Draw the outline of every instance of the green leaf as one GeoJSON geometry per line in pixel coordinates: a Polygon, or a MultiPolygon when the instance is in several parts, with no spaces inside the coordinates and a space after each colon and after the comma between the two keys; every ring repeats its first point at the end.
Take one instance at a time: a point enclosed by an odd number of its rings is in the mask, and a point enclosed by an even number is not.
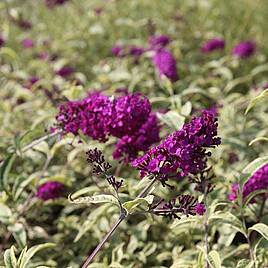
{"type": "Polygon", "coordinates": [[[262,166],[267,163],[268,163],[268,156],[264,156],[266,157],[261,157],[256,159],[250,163],[244,168],[242,172],[245,174],[251,174],[251,175],[262,166]]]}
{"type": "Polygon", "coordinates": [[[73,200],[71,194],[68,198],[71,203],[80,204],[94,204],[105,203],[109,203],[118,205],[118,201],[114,196],[110,195],[100,194],[102,195],[89,196],[77,198],[78,199],[73,200]]]}
{"type": "Polygon", "coordinates": [[[252,192],[247,196],[243,202],[243,205],[245,208],[252,199],[253,198],[258,195],[265,193],[267,193],[267,190],[260,189],[262,190],[257,190],[252,192]]]}
{"type": "Polygon", "coordinates": [[[237,263],[236,268],[250,268],[252,267],[254,263],[251,261],[247,259],[243,259],[241,260],[237,263]]]}
{"type": "Polygon", "coordinates": [[[133,200],[129,201],[126,202],[122,204],[123,207],[129,214],[133,212],[137,206],[138,207],[140,205],[147,205],[152,203],[153,201],[154,196],[152,195],[148,195],[147,197],[143,198],[137,198],[133,200]]]}
{"type": "Polygon", "coordinates": [[[249,143],[249,147],[250,146],[257,142],[262,141],[268,141],[268,137],[258,137],[254,139],[249,143]]]}
{"type": "Polygon", "coordinates": [[[211,267],[214,268],[221,268],[221,260],[218,252],[214,250],[213,250],[209,253],[208,257],[208,261],[211,267]]]}
{"type": "Polygon", "coordinates": [[[262,235],[267,241],[268,239],[268,226],[266,224],[262,223],[258,223],[249,228],[249,230],[250,232],[254,230],[255,231],[256,231],[262,235]]]}
{"type": "Polygon", "coordinates": [[[53,243],[45,243],[43,244],[37,245],[30,248],[23,256],[20,260],[20,268],[26,268],[28,263],[29,263],[32,257],[39,251],[43,249],[54,247],[56,245],[53,243]]]}
{"type": "Polygon", "coordinates": [[[181,114],[184,116],[189,116],[191,112],[192,108],[192,105],[190,101],[187,101],[181,108],[181,114]]]}
{"type": "Polygon", "coordinates": [[[161,121],[172,129],[175,130],[177,130],[181,128],[185,121],[185,118],[182,116],[177,112],[173,111],[170,111],[164,114],[160,114],[158,113],[157,115],[160,120],[161,121]]]}
{"type": "Polygon", "coordinates": [[[0,204],[0,222],[4,223],[8,223],[10,219],[10,218],[12,215],[12,213],[9,207],[1,203],[0,204]]]}
{"type": "Polygon", "coordinates": [[[231,227],[240,232],[246,237],[246,233],[244,231],[242,223],[236,216],[229,212],[216,212],[209,217],[209,224],[218,224],[225,223],[230,225],[231,227]]]}
{"type": "Polygon", "coordinates": [[[6,267],[7,268],[17,268],[17,262],[15,254],[16,249],[13,245],[11,248],[6,250],[4,253],[4,260],[6,267]]]}
{"type": "Polygon", "coordinates": [[[5,187],[6,187],[8,176],[11,169],[13,163],[16,157],[16,155],[14,154],[10,154],[4,161],[1,165],[0,170],[0,190],[1,190],[5,187]]]}
{"type": "Polygon", "coordinates": [[[30,176],[30,177],[26,179],[23,177],[16,179],[16,183],[15,181],[12,191],[14,196],[14,200],[17,200],[20,196],[24,189],[35,179],[36,179],[36,176],[30,176]]]}
{"type": "Polygon", "coordinates": [[[261,92],[262,93],[258,95],[258,96],[251,100],[245,112],[246,115],[252,108],[253,108],[258,104],[261,102],[265,101],[266,99],[267,97],[268,99],[268,89],[265,90],[261,92]]]}
{"type": "Polygon", "coordinates": [[[15,225],[8,226],[8,230],[11,232],[14,237],[20,248],[24,248],[25,247],[27,238],[25,229],[23,225],[24,224],[18,223],[13,224],[15,225]]]}

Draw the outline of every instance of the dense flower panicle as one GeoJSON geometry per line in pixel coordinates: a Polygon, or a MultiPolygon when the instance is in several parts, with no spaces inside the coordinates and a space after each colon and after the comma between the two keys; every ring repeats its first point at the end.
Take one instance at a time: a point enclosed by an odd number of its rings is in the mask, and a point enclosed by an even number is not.
{"type": "Polygon", "coordinates": [[[89,94],[88,97],[80,101],[70,101],[60,106],[59,112],[56,118],[59,127],[65,132],[77,135],[80,129],[83,133],[83,134],[92,138],[103,142],[107,140],[107,135],[112,135],[120,138],[126,135],[130,135],[136,132],[146,121],[151,111],[151,107],[149,101],[146,97],[142,97],[139,93],[126,95],[113,100],[108,97],[97,92],[89,94]]]}
{"type": "Polygon", "coordinates": [[[157,69],[160,75],[164,75],[172,81],[174,82],[178,80],[178,76],[177,72],[176,61],[172,54],[167,50],[163,49],[159,49],[161,50],[157,50],[153,58],[153,63],[157,69]]]}
{"type": "Polygon", "coordinates": [[[186,215],[187,217],[192,216],[198,215],[202,215],[205,213],[206,209],[204,204],[203,203],[199,203],[197,199],[193,196],[187,194],[185,195],[181,195],[167,202],[163,202],[163,200],[160,200],[157,204],[153,204],[150,206],[150,210],[153,214],[167,217],[171,219],[174,218],[181,219],[180,215],[186,215]]]}
{"type": "Polygon", "coordinates": [[[164,47],[169,44],[170,40],[170,38],[168,36],[164,35],[158,35],[156,36],[152,36],[149,38],[149,42],[150,48],[155,49],[163,48],[164,47]]]}
{"type": "MultiPolygon", "coordinates": [[[[267,163],[256,171],[245,184],[243,188],[242,193],[244,199],[252,192],[258,190],[268,190],[268,163],[267,163]]],[[[233,201],[236,200],[238,192],[239,187],[238,183],[234,183],[232,186],[231,192],[228,197],[230,199],[229,200],[233,201]]]]}
{"type": "Polygon", "coordinates": [[[68,66],[65,66],[61,68],[57,71],[56,70],[56,74],[64,78],[65,78],[71,75],[74,71],[74,70],[73,68],[68,66]]]}
{"type": "Polygon", "coordinates": [[[220,144],[221,140],[217,135],[217,119],[214,112],[209,110],[204,110],[201,115],[201,116],[193,118],[188,124],[184,124],[182,128],[169,136],[161,143],[157,146],[152,148],[143,156],[134,160],[131,165],[140,170],[142,175],[151,174],[155,174],[165,179],[170,175],[174,175],[178,177],[185,176],[189,174],[197,174],[206,168],[207,157],[211,155],[211,153],[206,151],[207,148],[212,148],[220,144]]]}
{"type": "Polygon", "coordinates": [[[233,48],[232,53],[235,56],[241,58],[247,58],[251,56],[255,53],[256,49],[256,44],[254,42],[250,41],[246,41],[238,44],[233,48]]]}
{"type": "Polygon", "coordinates": [[[81,101],[71,101],[64,104],[60,106],[59,114],[55,117],[60,127],[67,133],[72,133],[77,136],[79,130],[83,131],[83,134],[91,137],[94,139],[101,141],[106,141],[108,133],[107,121],[111,115],[111,106],[112,104],[109,97],[99,94],[101,93],[96,92],[91,94],[86,98],[81,101]]]}
{"type": "Polygon", "coordinates": [[[45,0],[46,6],[50,8],[52,8],[58,5],[62,5],[69,0],[45,0]]]}
{"type": "Polygon", "coordinates": [[[44,200],[45,201],[51,199],[55,199],[61,196],[63,193],[65,189],[65,185],[59,182],[55,181],[51,181],[43,184],[38,187],[36,196],[40,199],[44,200]]]}
{"type": "Polygon", "coordinates": [[[215,38],[211,39],[206,42],[202,45],[201,50],[204,53],[208,53],[212,52],[216,50],[223,50],[225,46],[225,41],[222,39],[218,38],[215,38]]]}
{"type": "Polygon", "coordinates": [[[22,39],[22,44],[24,48],[33,48],[34,47],[34,43],[32,39],[27,38],[23,40],[22,39]]]}
{"type": "Polygon", "coordinates": [[[112,115],[111,119],[109,123],[109,128],[111,135],[120,138],[126,135],[130,135],[134,133],[141,127],[143,123],[145,123],[151,111],[151,106],[148,98],[144,97],[139,93],[133,94],[128,94],[115,99],[112,109],[112,115]]]}
{"type": "Polygon", "coordinates": [[[143,151],[144,152],[148,150],[152,144],[159,142],[160,140],[159,134],[160,130],[160,126],[157,117],[155,113],[151,113],[146,122],[132,135],[128,135],[124,136],[117,142],[115,152],[114,150],[113,155],[114,159],[123,159],[125,163],[127,163],[133,160],[137,157],[139,152],[143,151]]]}

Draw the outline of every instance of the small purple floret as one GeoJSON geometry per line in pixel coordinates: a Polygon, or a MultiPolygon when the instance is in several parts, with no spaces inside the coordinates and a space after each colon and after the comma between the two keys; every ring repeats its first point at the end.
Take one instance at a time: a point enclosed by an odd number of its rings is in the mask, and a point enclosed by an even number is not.
{"type": "Polygon", "coordinates": [[[218,38],[215,38],[211,39],[207,41],[202,45],[201,49],[202,53],[206,53],[205,54],[218,50],[223,50],[225,46],[225,41],[222,39],[218,38]]]}
{"type": "Polygon", "coordinates": [[[45,201],[47,200],[59,198],[63,193],[65,189],[65,185],[59,182],[55,181],[51,181],[43,184],[38,187],[36,196],[40,199],[44,200],[45,201]]]}
{"type": "Polygon", "coordinates": [[[256,49],[256,44],[254,42],[250,41],[246,41],[238,44],[233,48],[232,53],[235,56],[241,58],[247,58],[251,56],[255,53],[256,49]]]}

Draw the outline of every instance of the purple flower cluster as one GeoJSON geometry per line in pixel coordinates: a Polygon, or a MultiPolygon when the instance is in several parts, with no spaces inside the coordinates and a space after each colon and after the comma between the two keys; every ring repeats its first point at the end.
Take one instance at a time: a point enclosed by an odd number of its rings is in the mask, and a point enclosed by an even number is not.
{"type": "Polygon", "coordinates": [[[43,184],[38,187],[36,196],[40,199],[44,200],[45,201],[51,199],[55,199],[61,196],[65,189],[65,185],[59,182],[55,181],[51,181],[43,184]]]}
{"type": "Polygon", "coordinates": [[[155,36],[151,36],[149,39],[149,44],[151,49],[157,49],[162,48],[169,44],[170,40],[170,38],[168,36],[164,35],[159,35],[155,36]]]}
{"type": "Polygon", "coordinates": [[[88,97],[80,101],[71,101],[60,106],[59,112],[56,118],[59,127],[67,133],[72,133],[77,136],[79,130],[81,130],[83,134],[92,138],[103,142],[107,140],[107,135],[112,135],[120,138],[126,135],[130,135],[138,130],[146,121],[151,111],[151,107],[149,101],[146,97],[142,97],[140,93],[130,94],[113,99],[99,93],[100,92],[94,92],[96,93],[89,94],[88,97]]]}
{"type": "Polygon", "coordinates": [[[204,43],[201,48],[201,51],[206,54],[212,52],[216,50],[223,50],[225,46],[225,41],[223,39],[219,38],[214,38],[212,39],[211,39],[204,43]]]}
{"type": "MultiPolygon", "coordinates": [[[[267,163],[256,171],[245,184],[243,188],[243,197],[244,199],[252,192],[257,190],[268,189],[268,163],[267,163]]],[[[234,183],[232,186],[231,192],[228,197],[229,200],[232,201],[236,200],[238,192],[239,187],[238,183],[234,183]]]]}
{"type": "Polygon", "coordinates": [[[232,53],[235,56],[241,58],[247,58],[251,56],[255,53],[256,49],[256,44],[254,42],[250,41],[246,41],[238,44],[233,48],[232,53]]]}
{"type": "Polygon", "coordinates": [[[214,112],[209,110],[204,110],[201,115],[201,116],[193,118],[190,122],[186,124],[179,130],[169,136],[161,143],[157,146],[151,149],[143,156],[134,160],[132,163],[133,167],[141,170],[141,175],[152,174],[158,175],[160,178],[165,179],[171,175],[178,177],[186,176],[188,174],[197,174],[206,168],[207,157],[212,154],[205,149],[212,148],[220,144],[221,140],[217,135],[217,119],[214,112]]]}
{"type": "Polygon", "coordinates": [[[165,49],[159,49],[161,50],[156,50],[153,59],[153,63],[157,69],[160,75],[164,75],[172,81],[174,82],[178,80],[178,76],[177,72],[176,61],[172,54],[167,50],[165,49]]]}
{"type": "Polygon", "coordinates": [[[22,42],[23,47],[28,49],[29,48],[33,48],[34,47],[34,43],[32,39],[26,38],[27,39],[23,39],[22,42]]]}
{"type": "Polygon", "coordinates": [[[121,138],[116,144],[116,148],[113,154],[114,159],[123,159],[127,163],[135,159],[140,151],[147,151],[151,145],[160,141],[159,133],[160,129],[160,124],[159,126],[158,120],[155,113],[151,113],[147,120],[134,134],[130,135],[126,135],[121,138]]]}
{"type": "Polygon", "coordinates": [[[49,8],[53,8],[58,5],[62,5],[69,0],[45,0],[46,6],[49,8]]]}
{"type": "Polygon", "coordinates": [[[56,71],[56,74],[64,78],[65,78],[71,75],[74,71],[75,70],[71,67],[67,66],[63,66],[63,67],[56,71]]]}

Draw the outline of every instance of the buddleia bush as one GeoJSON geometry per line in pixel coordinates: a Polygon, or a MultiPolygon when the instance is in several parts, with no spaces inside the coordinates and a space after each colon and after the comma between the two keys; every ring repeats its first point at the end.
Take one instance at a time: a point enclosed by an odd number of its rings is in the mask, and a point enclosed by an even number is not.
{"type": "Polygon", "coordinates": [[[109,1],[47,0],[33,1],[5,0],[0,5],[0,86],[1,103],[0,108],[0,249],[1,253],[0,266],[9,268],[48,267],[127,267],[216,268],[220,267],[261,268],[268,267],[268,213],[267,200],[268,190],[267,75],[266,1],[216,1],[212,0],[192,1],[133,1],[113,0],[109,1]]]}

